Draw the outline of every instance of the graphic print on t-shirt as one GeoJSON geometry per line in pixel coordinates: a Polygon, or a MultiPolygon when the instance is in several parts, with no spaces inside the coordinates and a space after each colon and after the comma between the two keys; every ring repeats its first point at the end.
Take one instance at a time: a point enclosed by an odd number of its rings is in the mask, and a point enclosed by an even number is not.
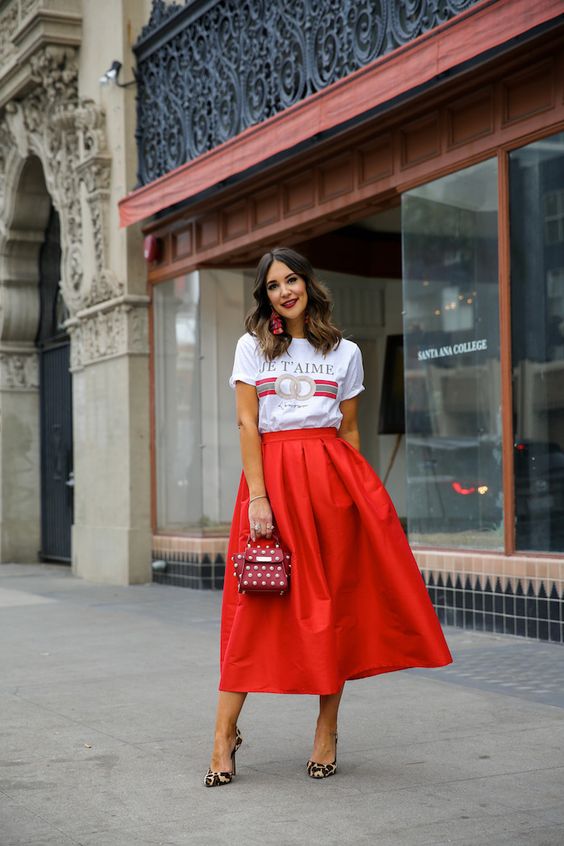
{"type": "Polygon", "coordinates": [[[259,432],[318,426],[339,426],[342,416],[339,406],[340,402],[364,391],[362,359],[358,345],[344,338],[337,347],[324,356],[307,339],[293,339],[286,353],[270,361],[261,353],[256,338],[248,334],[241,337],[238,341],[230,384],[234,388],[237,380],[244,381],[255,386],[259,401],[259,432]]]}
{"type": "Polygon", "coordinates": [[[290,399],[306,401],[315,396],[337,398],[339,382],[325,378],[314,378],[308,374],[321,374],[332,375],[334,371],[334,365],[330,364],[316,363],[311,361],[301,362],[282,360],[275,364],[266,362],[262,366],[261,371],[270,370],[274,366],[282,367],[284,372],[280,374],[257,379],[256,385],[259,398],[275,394],[284,399],[290,399]]]}
{"type": "Polygon", "coordinates": [[[315,380],[309,376],[304,375],[296,376],[292,374],[283,374],[276,377],[272,377],[257,380],[257,391],[259,398],[269,395],[275,394],[284,399],[290,399],[306,401],[315,396],[320,396],[336,398],[339,386],[337,382],[319,379],[315,380]]]}

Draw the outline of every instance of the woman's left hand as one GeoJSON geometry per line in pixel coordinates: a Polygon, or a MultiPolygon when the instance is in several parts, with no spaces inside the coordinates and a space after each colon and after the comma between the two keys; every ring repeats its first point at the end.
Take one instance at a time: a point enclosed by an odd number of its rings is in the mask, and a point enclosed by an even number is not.
{"type": "Polygon", "coordinates": [[[267,497],[262,497],[253,501],[249,506],[249,521],[251,538],[254,542],[258,536],[263,536],[269,539],[272,537],[273,523],[273,516],[269,501],[267,497]]]}

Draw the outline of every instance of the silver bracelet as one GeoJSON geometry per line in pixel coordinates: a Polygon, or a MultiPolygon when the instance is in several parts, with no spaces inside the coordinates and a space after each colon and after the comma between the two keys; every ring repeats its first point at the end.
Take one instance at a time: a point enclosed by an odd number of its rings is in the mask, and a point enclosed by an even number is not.
{"type": "Polygon", "coordinates": [[[249,503],[249,504],[253,502],[255,500],[259,498],[268,498],[268,496],[266,495],[260,495],[250,498],[249,503]]]}

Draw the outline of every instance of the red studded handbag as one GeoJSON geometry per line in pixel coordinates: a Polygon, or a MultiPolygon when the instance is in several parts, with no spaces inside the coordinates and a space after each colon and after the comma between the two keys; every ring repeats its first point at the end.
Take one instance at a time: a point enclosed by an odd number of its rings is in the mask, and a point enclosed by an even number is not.
{"type": "Polygon", "coordinates": [[[234,575],[238,580],[238,587],[239,593],[277,593],[281,595],[288,593],[290,585],[291,563],[291,554],[282,548],[278,536],[273,533],[273,538],[251,541],[250,534],[244,550],[231,556],[234,567],[234,575]]]}

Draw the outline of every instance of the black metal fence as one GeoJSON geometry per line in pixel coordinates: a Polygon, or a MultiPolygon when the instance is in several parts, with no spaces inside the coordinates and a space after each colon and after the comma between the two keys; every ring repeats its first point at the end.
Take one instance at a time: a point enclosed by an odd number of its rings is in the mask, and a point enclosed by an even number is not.
{"type": "Polygon", "coordinates": [[[151,17],[134,48],[138,65],[138,121],[137,138],[139,161],[138,184],[142,186],[312,94],[430,30],[475,4],[479,0],[214,0],[188,0],[183,4],[153,0],[151,17]]]}

